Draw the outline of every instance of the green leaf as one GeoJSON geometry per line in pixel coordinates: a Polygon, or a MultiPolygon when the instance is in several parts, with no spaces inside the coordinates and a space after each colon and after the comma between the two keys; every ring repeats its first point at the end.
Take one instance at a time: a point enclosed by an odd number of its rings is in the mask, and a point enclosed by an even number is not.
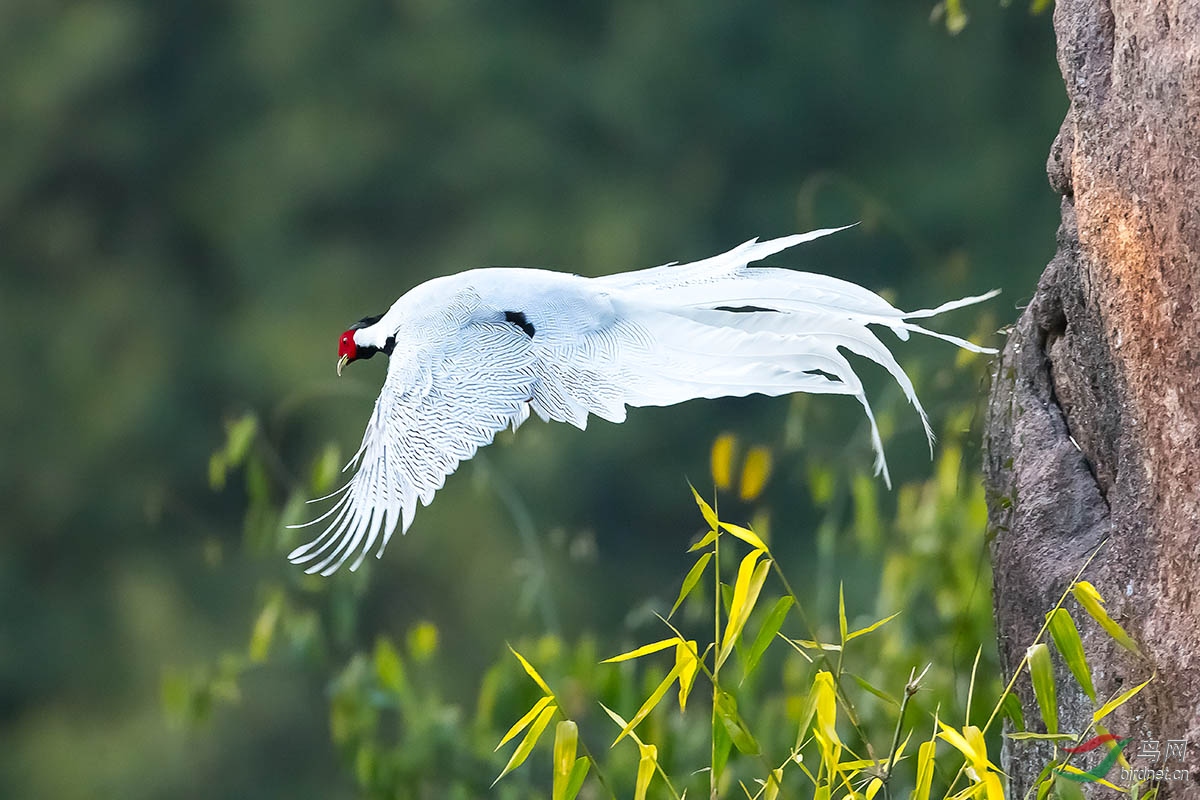
{"type": "Polygon", "coordinates": [[[1039,741],[1043,740],[1048,741],[1077,741],[1078,737],[1074,734],[1062,733],[1038,733],[1023,731],[1018,733],[1004,734],[1004,738],[1016,741],[1034,740],[1039,741]]]}
{"type": "Polygon", "coordinates": [[[706,567],[713,555],[713,551],[708,551],[701,555],[689,571],[683,582],[678,596],[667,617],[670,618],[698,583],[704,572],[706,567]]]}
{"type": "Polygon", "coordinates": [[[715,713],[711,718],[712,728],[712,750],[713,754],[712,771],[714,781],[718,786],[722,779],[733,745],[732,741],[724,723],[715,713]]]}
{"type": "Polygon", "coordinates": [[[681,673],[684,666],[677,662],[674,667],[628,722],[614,741],[612,746],[616,745],[622,738],[631,733],[636,726],[654,709],[681,673]]]}
{"type": "Polygon", "coordinates": [[[855,674],[846,672],[844,674],[849,676],[853,680],[863,689],[886,703],[890,704],[898,709],[900,705],[899,701],[886,692],[874,686],[863,678],[855,674]]]}
{"type": "Polygon", "coordinates": [[[744,754],[754,756],[760,753],[761,749],[746,725],[738,713],[736,699],[727,692],[719,689],[716,695],[715,712],[724,726],[727,734],[735,747],[744,754]]]}
{"type": "Polygon", "coordinates": [[[851,632],[845,636],[845,641],[849,642],[854,639],[872,632],[899,616],[901,612],[897,612],[887,617],[879,620],[864,628],[851,632]]]}
{"type": "Polygon", "coordinates": [[[786,595],[779,598],[768,613],[753,642],[744,662],[743,669],[743,680],[755,670],[767,648],[778,633],[794,601],[790,595],[786,595]]]}
{"type": "Polygon", "coordinates": [[[1137,655],[1142,656],[1140,649],[1119,624],[1112,620],[1105,609],[1103,597],[1089,581],[1079,581],[1073,586],[1071,591],[1075,598],[1094,620],[1119,644],[1137,655]]]}
{"type": "Polygon", "coordinates": [[[378,637],[373,658],[377,680],[384,689],[397,693],[401,692],[405,689],[406,683],[404,666],[399,654],[386,637],[378,637]]]}
{"type": "Polygon", "coordinates": [[[1093,714],[1093,723],[1097,723],[1113,711],[1118,708],[1137,694],[1155,678],[1152,677],[1123,693],[1106,703],[1093,714]]]}
{"type": "Polygon", "coordinates": [[[677,636],[672,638],[641,646],[635,649],[604,660],[599,663],[614,663],[637,658],[673,647],[682,642],[677,636]]]}
{"type": "Polygon", "coordinates": [[[1048,629],[1059,653],[1081,687],[1094,704],[1096,696],[1090,672],[1077,627],[1066,608],[1058,607],[1047,615],[1048,629]]]}
{"type": "Polygon", "coordinates": [[[562,796],[563,800],[574,800],[578,795],[582,787],[590,768],[591,762],[589,758],[585,757],[580,757],[576,761],[573,767],[567,783],[566,788],[562,796]]]}
{"type": "Polygon", "coordinates": [[[509,729],[494,749],[496,752],[529,725],[534,719],[538,717],[553,700],[553,696],[547,695],[539,699],[532,708],[509,729]]]}
{"type": "Polygon", "coordinates": [[[717,541],[718,533],[716,529],[710,529],[702,538],[689,548],[687,552],[694,552],[703,549],[717,541]]]}
{"type": "Polygon", "coordinates": [[[1058,733],[1057,705],[1054,672],[1047,644],[1037,643],[1027,649],[1027,660],[1035,696],[1048,733],[1058,733]]]}
{"type": "Polygon", "coordinates": [[[262,663],[267,659],[274,636],[283,607],[285,597],[282,589],[275,589],[271,593],[255,621],[252,631],[248,650],[251,663],[262,663]]]}
{"type": "Polygon", "coordinates": [[[1009,691],[1003,697],[1000,703],[1002,712],[1011,722],[1015,730],[1023,732],[1026,728],[1023,712],[1019,698],[1013,692],[1009,691]]]}
{"type": "Polygon", "coordinates": [[[552,800],[565,800],[571,776],[576,765],[576,755],[578,743],[578,729],[576,723],[570,720],[563,720],[558,723],[556,727],[553,762],[554,766],[552,800]]]}
{"type": "Polygon", "coordinates": [[[492,787],[507,774],[518,767],[527,759],[550,720],[558,709],[555,705],[549,705],[542,711],[540,715],[530,728],[505,767],[492,784],[492,787]]]}
{"type": "Polygon", "coordinates": [[[519,661],[526,672],[547,695],[553,696],[553,692],[545,681],[529,662],[518,652],[510,645],[509,649],[519,661]]]}

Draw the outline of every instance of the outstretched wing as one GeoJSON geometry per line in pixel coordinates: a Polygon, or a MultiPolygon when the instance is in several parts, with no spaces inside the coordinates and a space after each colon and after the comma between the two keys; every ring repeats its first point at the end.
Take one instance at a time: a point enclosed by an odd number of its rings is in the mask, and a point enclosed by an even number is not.
{"type": "Polygon", "coordinates": [[[453,330],[429,331],[423,341],[412,342],[417,349],[402,353],[398,346],[392,355],[386,380],[358,451],[347,467],[358,466],[350,482],[329,497],[339,497],[332,508],[308,525],[330,520],[322,535],[288,555],[294,563],[308,563],[307,573],[331,574],[353,555],[358,554],[350,568],[355,570],[377,542],[380,554],[398,524],[404,532],[412,522],[418,499],[427,506],[448,475],[503,429],[520,425],[527,417],[536,386],[536,360],[529,335],[503,318],[469,321],[453,330]]]}

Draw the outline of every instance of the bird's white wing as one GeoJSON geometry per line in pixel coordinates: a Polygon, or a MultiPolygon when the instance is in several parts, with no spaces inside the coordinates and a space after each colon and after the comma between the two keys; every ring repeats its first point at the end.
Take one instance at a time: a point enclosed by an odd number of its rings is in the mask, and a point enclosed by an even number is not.
{"type": "Polygon", "coordinates": [[[331,497],[338,496],[335,506],[310,524],[329,521],[322,535],[293,551],[289,557],[294,563],[308,563],[307,572],[333,573],[354,554],[353,570],[377,543],[380,554],[398,524],[406,531],[415,513],[417,499],[427,506],[448,475],[507,426],[515,428],[527,418],[536,383],[534,355],[530,337],[502,318],[455,323],[456,330],[431,331],[426,338],[406,337],[417,348],[402,353],[399,348],[392,354],[387,379],[370,418],[361,446],[347,468],[358,466],[351,481],[331,497]]]}

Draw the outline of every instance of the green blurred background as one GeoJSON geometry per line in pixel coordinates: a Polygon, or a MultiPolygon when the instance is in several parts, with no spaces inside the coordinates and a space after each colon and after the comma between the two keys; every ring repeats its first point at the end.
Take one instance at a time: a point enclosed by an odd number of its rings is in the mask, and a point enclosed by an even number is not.
{"type": "MultiPolygon", "coordinates": [[[[351,797],[356,791],[330,743],[327,674],[273,658],[240,679],[235,703],[220,704],[199,727],[170,725],[159,697],[163,676],[244,648],[271,582],[297,580],[281,554],[296,534],[248,547],[247,489],[235,471],[223,492],[209,487],[208,456],[225,441],[224,423],[253,411],[271,467],[268,492],[276,505],[300,491],[328,442],[352,454],[387,365],[378,358],[334,379],[337,334],[426,278],[483,265],[547,266],[591,275],[707,256],[746,240],[863,220],[862,226],[772,260],[859,281],[911,309],[999,286],[1000,300],[938,321],[940,328],[996,344],[1052,252],[1057,202],[1044,181],[1044,159],[1065,107],[1048,16],[984,0],[971,4],[972,22],[956,37],[931,16],[931,2],[509,2],[226,0],[211,3],[9,0],[0,4],[0,312],[7,335],[0,479],[6,501],[0,552],[0,797],[351,797]]],[[[813,465],[836,464],[850,476],[872,461],[858,406],[848,397],[809,400],[751,398],[636,411],[622,427],[595,420],[587,432],[534,422],[463,468],[379,563],[343,581],[354,609],[339,623],[335,604],[323,663],[429,619],[440,631],[440,692],[448,704],[472,707],[482,672],[521,636],[591,634],[613,653],[627,635],[657,639],[647,624],[689,564],[680,555],[701,525],[684,479],[709,487],[709,446],[722,430],[773,449],[775,470],[764,498],[782,562],[828,606],[830,576],[814,562],[814,529],[838,510],[813,465]]],[[[984,391],[979,375],[939,342],[898,346],[938,429],[984,391]]],[[[897,483],[920,483],[932,470],[917,422],[881,374],[865,368],[897,483]]],[[[880,566],[869,558],[843,558],[834,574],[869,612],[880,566]]],[[[968,483],[977,431],[964,435],[968,483]]]]}

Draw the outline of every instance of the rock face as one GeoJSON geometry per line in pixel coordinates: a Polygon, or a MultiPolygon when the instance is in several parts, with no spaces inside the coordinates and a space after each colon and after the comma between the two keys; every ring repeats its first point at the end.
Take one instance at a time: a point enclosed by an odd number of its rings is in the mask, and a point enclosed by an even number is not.
{"type": "MultiPolygon", "coordinates": [[[[1159,797],[1200,797],[1200,0],[1058,0],[1054,17],[1060,66],[1071,105],[1048,158],[1050,184],[1063,198],[1057,250],[998,362],[988,413],[985,470],[994,540],[995,607],[1002,665],[1012,674],[1051,608],[1094,549],[1106,542],[1083,576],[1103,593],[1110,613],[1144,649],[1145,661],[1116,646],[1082,614],[1077,614],[1099,695],[1112,696],[1157,672],[1157,680],[1104,723],[1112,732],[1141,741],[1187,740],[1186,755],[1165,765],[1191,771],[1191,778],[1163,782],[1159,797]]],[[[1010,797],[1023,797],[1050,754],[1046,744],[1008,743],[1002,767],[1011,776],[1010,797]]],[[[1059,663],[1060,729],[1082,733],[1091,721],[1091,706],[1059,663]]],[[[1031,730],[1040,725],[1030,690],[1020,695],[1031,730]]],[[[1152,766],[1148,760],[1133,758],[1135,767],[1152,766]]]]}

